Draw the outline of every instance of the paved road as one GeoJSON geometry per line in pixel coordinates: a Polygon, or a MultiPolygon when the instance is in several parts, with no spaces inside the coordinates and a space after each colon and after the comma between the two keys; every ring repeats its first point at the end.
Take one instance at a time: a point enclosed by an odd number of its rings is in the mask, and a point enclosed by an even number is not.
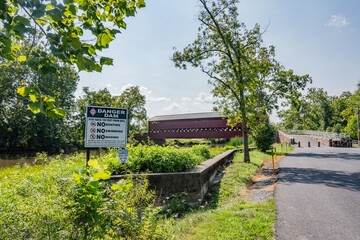
{"type": "Polygon", "coordinates": [[[296,148],[293,153],[284,158],[280,165],[281,169],[275,192],[275,196],[277,208],[276,239],[281,240],[291,239],[292,240],[299,240],[314,239],[319,240],[324,239],[328,240],[335,239],[347,240],[356,239],[360,239],[360,149],[351,148],[335,148],[323,147],[319,148],[315,147],[310,148],[306,147],[296,148]]]}

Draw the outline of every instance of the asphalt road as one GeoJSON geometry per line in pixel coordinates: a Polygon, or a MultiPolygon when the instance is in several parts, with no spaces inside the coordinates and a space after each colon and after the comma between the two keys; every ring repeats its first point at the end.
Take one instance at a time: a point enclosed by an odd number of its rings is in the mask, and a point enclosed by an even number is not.
{"type": "Polygon", "coordinates": [[[277,209],[276,240],[283,240],[287,239],[296,240],[317,239],[315,240],[327,239],[325,240],[339,239],[343,240],[360,239],[360,149],[356,148],[344,148],[314,147],[308,148],[307,145],[305,147],[297,148],[290,154],[281,161],[279,179],[276,187],[275,194],[277,209]]]}

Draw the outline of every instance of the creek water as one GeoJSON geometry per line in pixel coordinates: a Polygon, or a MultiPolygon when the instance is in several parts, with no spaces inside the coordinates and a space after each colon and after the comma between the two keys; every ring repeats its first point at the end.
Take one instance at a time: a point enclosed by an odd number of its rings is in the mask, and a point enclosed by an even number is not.
{"type": "Polygon", "coordinates": [[[21,156],[17,155],[13,156],[7,155],[0,155],[0,168],[5,167],[9,167],[17,165],[32,164],[33,164],[35,160],[35,156],[21,156]]]}

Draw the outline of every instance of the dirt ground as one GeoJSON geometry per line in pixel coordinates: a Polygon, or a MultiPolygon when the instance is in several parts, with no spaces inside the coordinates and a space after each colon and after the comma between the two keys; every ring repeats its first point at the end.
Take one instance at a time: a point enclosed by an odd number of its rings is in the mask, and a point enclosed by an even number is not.
{"type": "Polygon", "coordinates": [[[278,180],[279,164],[283,156],[277,156],[274,160],[274,170],[272,164],[272,160],[271,158],[265,161],[261,168],[257,172],[252,178],[248,186],[248,196],[252,201],[259,202],[264,201],[272,197],[274,193],[276,181],[278,180]]]}

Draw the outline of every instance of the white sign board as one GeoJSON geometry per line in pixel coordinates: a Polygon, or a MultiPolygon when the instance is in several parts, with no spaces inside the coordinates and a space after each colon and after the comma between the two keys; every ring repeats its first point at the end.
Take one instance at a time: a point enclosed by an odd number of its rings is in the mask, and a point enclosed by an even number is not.
{"type": "Polygon", "coordinates": [[[125,148],[127,141],[127,109],[106,107],[96,106],[87,106],[86,108],[85,143],[85,147],[105,147],[114,147],[125,148]]]}
{"type": "Polygon", "coordinates": [[[122,150],[118,150],[119,163],[127,163],[128,161],[128,150],[126,149],[120,149],[122,150]]]}

